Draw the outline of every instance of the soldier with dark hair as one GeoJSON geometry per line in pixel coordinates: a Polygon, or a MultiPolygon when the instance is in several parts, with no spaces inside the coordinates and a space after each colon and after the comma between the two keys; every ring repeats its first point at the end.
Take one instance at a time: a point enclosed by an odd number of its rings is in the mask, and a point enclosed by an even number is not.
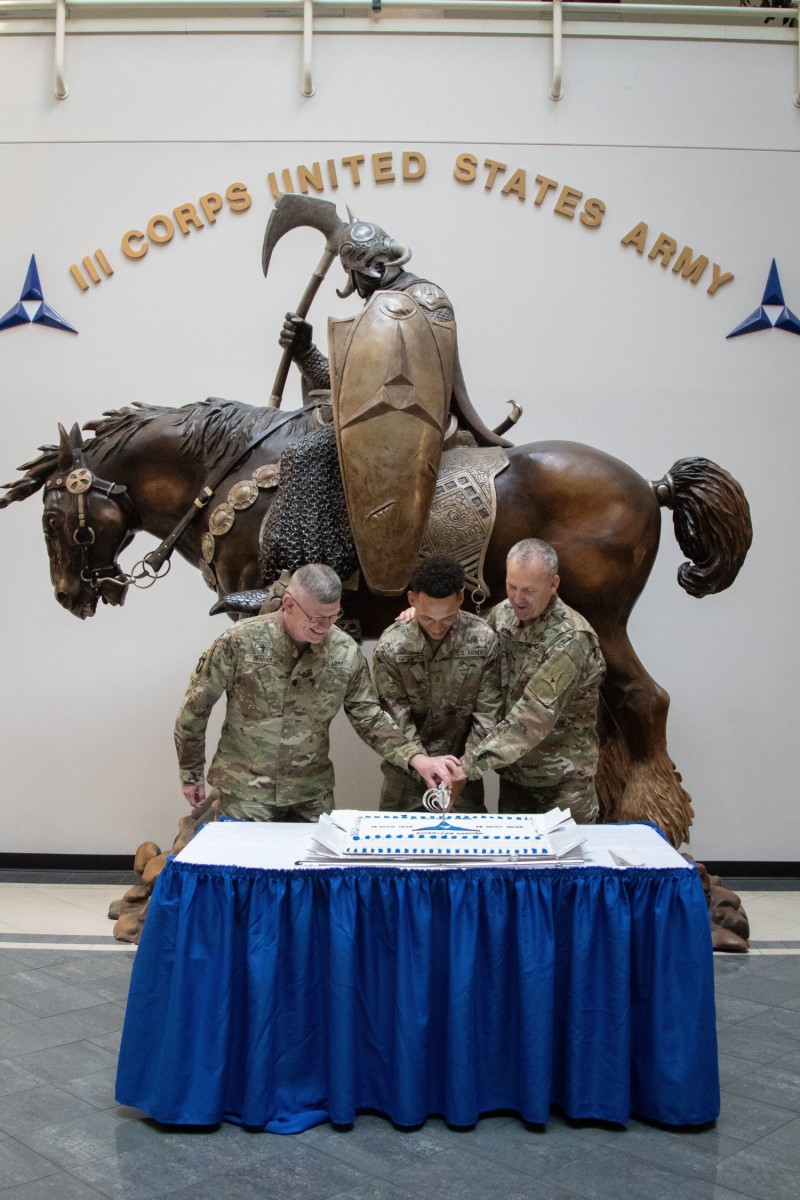
{"type": "Polygon", "coordinates": [[[449,555],[441,554],[422,560],[415,568],[409,581],[409,593],[439,599],[443,599],[455,595],[463,602],[465,586],[465,572],[460,563],[449,555]]]}
{"type": "Polygon", "coordinates": [[[241,621],[223,633],[199,659],[176,721],[175,737],[184,796],[194,809],[205,806],[205,734],[211,710],[223,693],[227,693],[227,712],[208,779],[220,791],[217,814],[250,821],[313,821],[333,808],[334,773],[329,757],[329,725],[341,707],[360,737],[413,783],[412,769],[420,773],[420,789],[450,782],[447,760],[427,755],[420,740],[400,729],[379,706],[364,657],[355,642],[334,624],[340,614],[341,581],[330,567],[311,563],[294,572],[278,612],[241,621]]]}
{"type": "MultiPolygon", "coordinates": [[[[460,755],[486,738],[500,718],[502,702],[497,638],[484,621],[462,610],[465,581],[463,567],[448,555],[437,555],[421,562],[412,573],[407,596],[415,611],[412,621],[397,620],[379,639],[373,659],[373,674],[380,702],[410,741],[420,741],[427,753],[436,756],[460,755]]],[[[411,811],[422,809],[423,785],[386,759],[382,764],[384,779],[380,805],[382,810],[411,811]]],[[[455,807],[461,811],[484,811],[482,782],[479,777],[466,786],[455,807]]]]}

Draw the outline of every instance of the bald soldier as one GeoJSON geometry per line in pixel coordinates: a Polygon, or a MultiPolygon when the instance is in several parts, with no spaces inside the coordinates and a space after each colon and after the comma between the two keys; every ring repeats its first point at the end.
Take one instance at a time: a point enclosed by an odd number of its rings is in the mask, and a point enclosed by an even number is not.
{"type": "MultiPolygon", "coordinates": [[[[410,740],[419,740],[429,754],[461,756],[467,748],[478,744],[496,725],[502,710],[498,637],[483,620],[462,610],[466,577],[460,564],[449,555],[437,555],[421,561],[412,573],[407,594],[415,614],[409,622],[398,620],[383,633],[373,655],[373,675],[380,702],[410,740]]],[[[382,767],[384,781],[379,808],[391,811],[421,810],[425,787],[420,780],[384,760],[382,767]]],[[[468,783],[454,806],[459,811],[484,812],[482,779],[476,778],[468,783]]]]}
{"type": "Polygon", "coordinates": [[[378,704],[365,659],[355,642],[334,624],[340,614],[341,582],[328,566],[313,564],[299,568],[293,575],[278,612],[241,621],[224,632],[201,657],[192,676],[176,722],[175,737],[183,794],[193,809],[205,806],[205,737],[209,716],[216,701],[227,692],[227,713],[207,780],[219,790],[218,815],[253,821],[314,821],[334,807],[334,772],[329,757],[329,725],[341,707],[361,738],[401,772],[418,771],[426,786],[451,780],[444,758],[427,756],[420,741],[408,738],[378,704]]]}
{"type": "Polygon", "coordinates": [[[527,539],[514,545],[507,556],[506,599],[489,612],[487,622],[499,635],[504,705],[503,717],[495,730],[478,745],[468,748],[461,761],[465,777],[473,779],[491,767],[500,777],[499,811],[505,813],[543,813],[555,807],[570,808],[573,818],[580,823],[596,823],[599,808],[594,784],[599,752],[597,721],[599,690],[605,667],[596,634],[588,622],[558,597],[558,560],[553,547],[537,539],[527,539]]]}

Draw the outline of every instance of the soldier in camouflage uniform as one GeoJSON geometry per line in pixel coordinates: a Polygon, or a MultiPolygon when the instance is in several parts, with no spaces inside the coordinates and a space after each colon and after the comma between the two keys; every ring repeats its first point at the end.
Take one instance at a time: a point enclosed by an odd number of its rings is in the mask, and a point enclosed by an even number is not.
{"type": "MultiPolygon", "coordinates": [[[[460,563],[445,554],[422,561],[411,575],[408,597],[416,612],[413,621],[397,621],[382,634],[373,657],[373,676],[381,704],[411,741],[420,741],[428,754],[461,756],[467,748],[477,745],[496,726],[502,711],[498,639],[482,619],[462,611],[465,579],[460,563]]],[[[390,811],[420,811],[425,786],[386,759],[382,764],[384,779],[379,808],[390,811]]],[[[459,811],[484,812],[482,779],[468,782],[454,807],[459,811]]]]}
{"type": "Polygon", "coordinates": [[[175,738],[184,795],[193,808],[204,807],[205,734],[210,712],[223,693],[227,693],[227,712],[208,779],[219,790],[218,815],[245,820],[313,821],[333,807],[334,772],[329,757],[329,725],[341,706],[363,740],[402,771],[419,770],[428,787],[450,779],[444,759],[427,757],[420,742],[408,739],[379,706],[362,652],[351,638],[333,625],[339,614],[341,583],[331,568],[313,564],[295,571],[279,612],[241,621],[223,633],[199,659],[176,721],[175,738]]]}
{"type": "Polygon", "coordinates": [[[480,745],[469,748],[461,760],[468,779],[492,767],[500,776],[499,812],[545,812],[554,807],[569,808],[576,822],[593,824],[598,818],[598,805],[594,783],[600,746],[596,728],[599,691],[605,668],[596,633],[586,621],[557,597],[558,563],[552,547],[533,538],[512,547],[507,564],[507,599],[490,612],[487,622],[497,631],[500,644],[505,715],[499,725],[480,745]]]}

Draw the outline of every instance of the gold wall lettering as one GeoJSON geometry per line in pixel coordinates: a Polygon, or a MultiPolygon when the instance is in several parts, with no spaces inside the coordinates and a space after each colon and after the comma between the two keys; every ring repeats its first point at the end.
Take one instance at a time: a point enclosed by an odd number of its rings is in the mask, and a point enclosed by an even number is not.
{"type": "MultiPolygon", "coordinates": [[[[456,154],[452,171],[453,180],[462,185],[482,184],[484,190],[539,210],[545,210],[590,229],[598,229],[606,218],[607,202],[595,196],[586,196],[585,189],[495,158],[464,149],[456,154]]],[[[421,182],[427,175],[428,165],[424,152],[416,149],[390,149],[367,154],[357,152],[268,171],[265,184],[275,200],[283,194],[336,191],[342,179],[356,189],[364,178],[371,178],[376,184],[421,182]]],[[[120,246],[124,258],[132,262],[141,261],[152,247],[171,243],[178,232],[183,237],[215,224],[218,214],[226,208],[237,214],[249,210],[253,200],[244,182],[231,183],[223,192],[209,191],[194,202],[184,202],[167,211],[154,214],[139,228],[128,229],[122,236],[120,246]]],[[[708,295],[712,296],[734,279],[734,274],[663,231],[650,242],[647,222],[641,220],[619,239],[623,247],[632,247],[640,257],[659,262],[662,268],[694,284],[706,277],[708,295]],[[710,283],[706,273],[711,266],[710,283]]],[[[70,265],[69,272],[82,292],[114,275],[114,270],[102,248],[70,265]]]]}
{"type": "MultiPolygon", "coordinates": [[[[693,284],[697,284],[703,276],[709,264],[709,258],[704,255],[698,255],[695,259],[693,248],[685,244],[678,253],[678,241],[661,231],[653,242],[647,256],[650,261],[660,260],[661,267],[666,270],[675,257],[672,273],[689,280],[693,284]]],[[[632,246],[638,255],[644,255],[647,249],[648,224],[642,220],[621,238],[621,246],[632,246]]],[[[709,295],[714,296],[721,287],[734,279],[734,273],[723,270],[717,263],[712,263],[712,280],[706,290],[709,295]]]]}
{"type": "MultiPolygon", "coordinates": [[[[173,239],[176,229],[185,237],[193,228],[202,229],[206,225],[215,223],[217,214],[222,207],[222,198],[218,193],[212,192],[201,197],[198,203],[203,212],[202,218],[194,204],[185,203],[173,209],[171,215],[158,214],[150,218],[146,226],[146,232],[136,229],[129,230],[122,236],[121,247],[124,256],[133,259],[140,259],[148,252],[150,244],[164,245],[173,239]]],[[[244,212],[251,206],[252,200],[244,183],[232,183],[226,190],[225,197],[232,212],[244,212]]]]}
{"type": "MultiPolygon", "coordinates": [[[[339,176],[336,159],[327,159],[323,165],[319,160],[309,164],[300,164],[295,167],[293,177],[291,168],[285,166],[280,172],[270,171],[267,176],[267,182],[272,195],[276,200],[284,193],[308,194],[310,189],[317,193],[326,191],[326,180],[332,191],[339,188],[339,176]]],[[[376,183],[395,182],[397,178],[398,162],[395,151],[384,151],[370,155],[371,174],[376,183]]],[[[400,176],[404,182],[416,182],[424,177],[427,167],[425,155],[420,151],[402,151],[399,160],[400,176]]],[[[351,154],[339,158],[338,163],[348,174],[349,181],[355,187],[361,186],[361,169],[366,163],[366,156],[362,154],[351,154]]]]}
{"type": "MultiPolygon", "coordinates": [[[[552,191],[553,213],[572,219],[577,214],[581,223],[588,228],[599,228],[606,210],[606,202],[596,197],[589,197],[579,212],[577,207],[584,195],[584,191],[568,184],[560,185],[558,181],[538,173],[534,178],[530,189],[533,206],[540,207],[552,191]]],[[[494,191],[495,183],[508,172],[508,164],[492,158],[484,158],[482,165],[475,153],[464,151],[456,156],[453,176],[456,181],[463,184],[475,184],[481,170],[485,173],[483,180],[484,190],[494,191]]],[[[524,167],[516,167],[500,188],[500,194],[505,197],[514,196],[523,204],[526,200],[529,192],[528,173],[524,167]]]]}

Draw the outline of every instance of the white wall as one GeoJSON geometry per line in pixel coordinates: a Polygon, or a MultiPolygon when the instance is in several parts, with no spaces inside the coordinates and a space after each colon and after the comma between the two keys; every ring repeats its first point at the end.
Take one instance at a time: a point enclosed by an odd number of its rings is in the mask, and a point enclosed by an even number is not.
{"type": "MultiPolygon", "coordinates": [[[[29,325],[0,333],[3,480],[66,425],[140,399],[181,406],[214,394],[257,404],[266,399],[278,359],[276,337],[284,311],[295,305],[320,252],[319,234],[302,232],[282,244],[267,283],[260,274],[260,246],[269,209],[268,172],[345,155],[419,149],[428,158],[425,178],[415,183],[341,182],[324,196],[377,221],[414,248],[412,268],[444,285],[456,306],[463,365],[473,398],[488,424],[498,423],[511,396],[526,407],[515,441],[553,437],[588,441],[656,479],[679,457],[701,453],[737,476],[752,503],[756,544],[731,591],[698,603],[679,589],[674,576],[682,557],[665,516],[662,550],[630,627],[641,660],[672,696],[669,743],[696,806],[692,851],[708,859],[784,860],[799,857],[795,772],[797,544],[793,508],[799,338],[775,330],[728,341],[724,336],[759,304],[771,259],[776,257],[788,305],[800,314],[800,267],[795,222],[800,115],[791,102],[796,53],[789,46],[580,39],[566,43],[566,97],[550,102],[548,42],[506,38],[317,37],[315,98],[299,96],[299,37],[72,37],[68,47],[69,99],[52,98],[49,38],[0,38],[0,167],[3,176],[0,314],[16,303],[31,253],[37,257],[47,302],[80,330],[78,337],[29,325]],[[253,205],[130,262],[118,248],[124,231],[236,181],[247,183],[253,205]],[[681,279],[619,242],[641,220],[649,225],[648,246],[663,231],[736,276],[713,296],[681,279]],[[594,230],[531,203],[537,172],[602,199],[608,211],[594,230]],[[462,150],[509,165],[493,190],[453,180],[453,162],[462,150]],[[84,294],[70,277],[68,265],[102,248],[116,273],[84,294]],[[526,203],[499,191],[518,166],[529,173],[526,203]]],[[[0,850],[124,854],[150,836],[168,845],[182,810],[171,741],[174,714],[197,654],[224,625],[206,615],[213,594],[177,556],[170,579],[83,624],[59,608],[51,595],[38,496],[0,513],[3,671],[0,850]]],[[[339,805],[369,807],[378,800],[378,764],[343,722],[335,744],[339,805]]],[[[335,296],[337,266],[313,308],[317,328],[346,308],[335,296]]],[[[140,535],[129,563],[153,544],[140,535]]]]}

